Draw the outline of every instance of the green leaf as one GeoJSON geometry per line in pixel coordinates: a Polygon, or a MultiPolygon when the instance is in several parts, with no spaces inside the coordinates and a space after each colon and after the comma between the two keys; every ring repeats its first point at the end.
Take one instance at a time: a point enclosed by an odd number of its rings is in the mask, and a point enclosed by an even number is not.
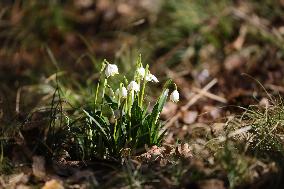
{"type": "Polygon", "coordinates": [[[110,96],[106,95],[104,95],[104,97],[107,103],[107,105],[111,107],[113,111],[114,110],[117,110],[118,108],[118,103],[117,103],[114,101],[113,100],[110,96]]]}
{"type": "Polygon", "coordinates": [[[86,111],[84,109],[83,111],[90,120],[92,122],[94,122],[99,129],[99,132],[100,130],[101,134],[104,134],[102,136],[104,137],[107,142],[109,138],[109,136],[105,131],[104,129],[98,121],[86,111]]]}
{"type": "Polygon", "coordinates": [[[151,120],[152,124],[156,124],[157,120],[158,119],[161,112],[164,106],[167,99],[169,90],[167,89],[166,88],[160,96],[156,104],[155,105],[151,114],[151,120]]]}

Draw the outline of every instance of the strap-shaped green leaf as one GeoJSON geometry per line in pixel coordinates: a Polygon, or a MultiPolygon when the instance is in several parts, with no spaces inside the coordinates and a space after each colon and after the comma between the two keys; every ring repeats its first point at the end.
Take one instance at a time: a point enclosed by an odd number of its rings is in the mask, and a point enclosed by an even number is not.
{"type": "Polygon", "coordinates": [[[109,136],[108,135],[105,131],[103,127],[101,125],[94,117],[90,115],[87,111],[83,110],[83,111],[90,120],[96,124],[96,125],[99,129],[99,131],[104,135],[102,135],[105,139],[107,142],[109,140],[109,136]]]}

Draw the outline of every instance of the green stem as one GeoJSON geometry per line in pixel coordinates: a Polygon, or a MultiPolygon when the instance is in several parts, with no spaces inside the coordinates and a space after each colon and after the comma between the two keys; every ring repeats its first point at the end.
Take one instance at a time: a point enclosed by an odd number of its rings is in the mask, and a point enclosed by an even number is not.
{"type": "Polygon", "coordinates": [[[128,114],[131,115],[131,109],[133,102],[134,97],[135,99],[135,94],[134,90],[131,90],[129,95],[128,96],[128,100],[127,104],[128,114]]]}
{"type": "Polygon", "coordinates": [[[104,98],[105,92],[107,85],[107,78],[104,79],[104,80],[102,92],[102,104],[104,102],[104,98]]]}
{"type": "Polygon", "coordinates": [[[123,85],[121,82],[119,89],[118,102],[118,109],[120,109],[121,95],[121,93],[123,85]]]}
{"type": "Polygon", "coordinates": [[[145,70],[145,75],[144,75],[142,87],[139,94],[139,107],[142,108],[143,102],[145,91],[146,84],[147,82],[146,77],[148,73],[149,75],[149,66],[147,63],[145,70]]]}
{"type": "Polygon", "coordinates": [[[115,143],[117,143],[117,139],[116,135],[117,131],[116,132],[117,128],[117,119],[115,119],[114,130],[113,136],[115,143]]]}
{"type": "Polygon", "coordinates": [[[105,68],[106,64],[106,62],[105,64],[106,60],[104,60],[101,67],[99,80],[96,88],[95,99],[95,105],[96,105],[98,97],[98,93],[100,85],[101,77],[102,74],[105,68]]]}
{"type": "Polygon", "coordinates": [[[102,96],[101,109],[101,116],[102,114],[102,110],[104,102],[104,97],[107,84],[107,78],[104,79],[104,80],[102,92],[102,96]]]}
{"type": "Polygon", "coordinates": [[[96,106],[98,96],[98,92],[100,84],[100,79],[99,81],[96,88],[95,99],[95,104],[96,106]]]}

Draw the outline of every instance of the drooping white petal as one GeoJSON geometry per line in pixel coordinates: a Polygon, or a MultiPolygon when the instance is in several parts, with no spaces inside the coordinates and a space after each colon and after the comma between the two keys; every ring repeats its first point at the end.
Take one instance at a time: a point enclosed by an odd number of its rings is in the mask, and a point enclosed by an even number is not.
{"type": "Polygon", "coordinates": [[[122,89],[118,88],[115,93],[116,97],[120,97],[119,96],[122,98],[126,98],[128,94],[127,89],[124,87],[120,88],[122,89]]]}
{"type": "Polygon", "coordinates": [[[145,75],[145,69],[142,67],[141,67],[137,69],[137,74],[138,72],[139,76],[143,78],[145,75]]]}
{"type": "Polygon", "coordinates": [[[154,75],[149,73],[146,77],[147,82],[148,81],[151,81],[156,83],[160,82],[159,81],[155,75],[154,77],[154,75]]]}
{"type": "Polygon", "coordinates": [[[170,100],[174,102],[178,102],[179,100],[179,92],[176,90],[175,90],[171,93],[170,98],[170,100]]]}
{"type": "Polygon", "coordinates": [[[128,93],[126,88],[124,87],[122,87],[120,93],[120,94],[122,98],[126,98],[128,93]]]}
{"type": "Polygon", "coordinates": [[[127,88],[129,91],[133,91],[131,90],[138,92],[140,90],[140,86],[134,81],[131,81],[127,88]]]}
{"type": "Polygon", "coordinates": [[[105,73],[106,77],[114,76],[115,74],[119,74],[118,69],[118,67],[114,64],[108,64],[105,70],[105,73]]]}
{"type": "Polygon", "coordinates": [[[118,88],[115,93],[115,97],[116,95],[118,97],[120,93],[120,89],[118,88]]]}

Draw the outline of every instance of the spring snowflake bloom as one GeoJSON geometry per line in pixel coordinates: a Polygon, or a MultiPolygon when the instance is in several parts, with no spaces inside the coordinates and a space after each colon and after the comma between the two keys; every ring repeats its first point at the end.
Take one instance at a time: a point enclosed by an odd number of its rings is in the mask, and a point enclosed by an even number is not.
{"type": "Polygon", "coordinates": [[[105,73],[106,77],[113,76],[116,74],[119,74],[118,69],[118,67],[114,64],[108,64],[105,70],[105,73]]]}
{"type": "Polygon", "coordinates": [[[176,90],[175,90],[171,93],[170,98],[170,100],[174,102],[178,102],[179,100],[179,92],[176,90]]]}
{"type": "MultiPolygon", "coordinates": [[[[158,80],[157,77],[150,73],[149,72],[146,76],[146,80],[148,81],[155,82],[156,83],[160,81],[158,80]]],[[[146,72],[144,68],[142,67],[141,67],[137,69],[137,72],[140,77],[144,78],[146,72]]]]}
{"type": "Polygon", "coordinates": [[[160,81],[155,77],[157,76],[153,76],[155,75],[149,73],[146,77],[146,80],[149,81],[153,81],[153,82],[157,83],[160,81]]]}
{"type": "Polygon", "coordinates": [[[119,87],[118,89],[116,89],[115,93],[115,97],[119,97],[120,93],[119,87]]]}
{"type": "Polygon", "coordinates": [[[120,89],[117,89],[115,94],[117,95],[115,96],[121,96],[121,98],[126,98],[128,93],[126,88],[124,87],[122,87],[120,91],[120,89]]]}
{"type": "Polygon", "coordinates": [[[128,93],[127,94],[127,89],[124,87],[122,87],[121,90],[121,96],[122,98],[126,98],[128,93]]]}
{"type": "Polygon", "coordinates": [[[145,73],[145,69],[142,67],[141,67],[137,69],[137,73],[138,73],[140,77],[144,77],[145,73]]]}
{"type": "Polygon", "coordinates": [[[138,92],[140,90],[140,86],[134,81],[131,81],[127,88],[129,91],[134,91],[138,92]]]}

